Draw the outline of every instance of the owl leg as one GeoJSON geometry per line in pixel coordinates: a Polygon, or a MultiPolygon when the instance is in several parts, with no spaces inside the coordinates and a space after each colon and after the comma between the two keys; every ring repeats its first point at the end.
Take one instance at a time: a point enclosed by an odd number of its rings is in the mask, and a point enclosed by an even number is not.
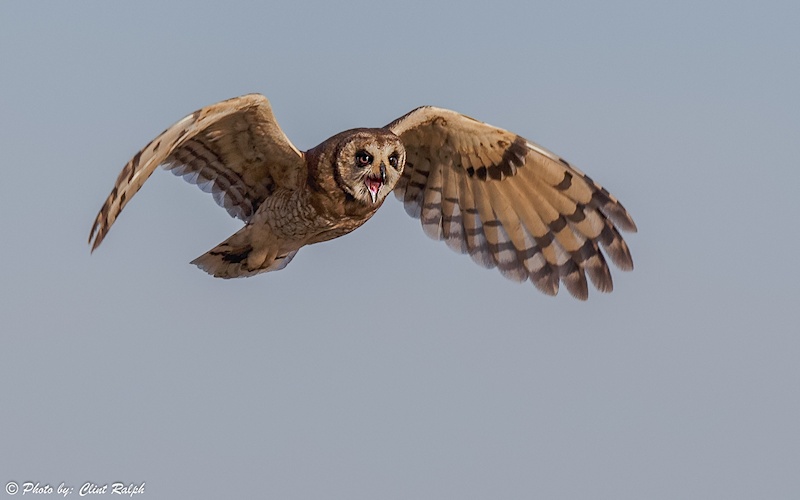
{"type": "Polygon", "coordinates": [[[190,262],[215,277],[225,278],[248,277],[264,272],[279,270],[284,268],[293,258],[298,250],[282,251],[275,239],[266,234],[263,227],[256,229],[251,224],[246,226],[211,250],[190,262]]]}

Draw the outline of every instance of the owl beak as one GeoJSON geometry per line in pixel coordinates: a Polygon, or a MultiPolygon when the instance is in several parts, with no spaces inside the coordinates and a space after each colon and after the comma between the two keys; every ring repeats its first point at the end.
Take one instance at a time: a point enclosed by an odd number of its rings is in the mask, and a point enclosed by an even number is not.
{"type": "Polygon", "coordinates": [[[365,183],[370,194],[371,198],[373,204],[376,203],[378,193],[381,187],[384,185],[386,177],[386,172],[385,165],[381,162],[380,168],[380,172],[378,176],[369,175],[366,180],[365,183]]]}

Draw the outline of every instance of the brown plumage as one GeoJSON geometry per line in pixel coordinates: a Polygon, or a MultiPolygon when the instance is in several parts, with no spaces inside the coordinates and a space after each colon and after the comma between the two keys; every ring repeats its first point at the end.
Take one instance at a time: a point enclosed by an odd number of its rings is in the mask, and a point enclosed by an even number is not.
{"type": "Polygon", "coordinates": [[[359,227],[373,215],[392,189],[409,214],[420,219],[425,233],[488,268],[497,267],[506,278],[521,282],[529,279],[542,292],[555,296],[561,281],[577,299],[588,298],[587,275],[596,288],[605,292],[612,290],[612,279],[603,251],[621,270],[633,269],[630,253],[618,230],[637,231],[629,214],[613,195],[561,158],[522,137],[449,110],[431,107],[419,107],[382,128],[349,130],[336,135],[304,153],[296,149],[280,129],[265,96],[250,94],[205,107],[179,121],[153,140],[124,167],[92,227],[89,239],[93,251],[98,247],[123,208],[159,164],[211,194],[217,203],[246,224],[240,231],[192,262],[216,277],[228,278],[252,275],[285,267],[301,247],[341,236],[359,227]]]}

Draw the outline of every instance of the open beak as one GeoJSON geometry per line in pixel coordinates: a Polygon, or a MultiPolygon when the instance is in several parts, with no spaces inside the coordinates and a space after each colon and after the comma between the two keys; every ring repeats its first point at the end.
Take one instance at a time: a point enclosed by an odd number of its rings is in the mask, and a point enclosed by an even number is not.
{"type": "Polygon", "coordinates": [[[366,177],[365,183],[371,197],[372,203],[376,202],[378,193],[381,187],[384,185],[386,177],[386,172],[385,165],[381,162],[379,174],[380,175],[374,176],[371,174],[366,177]]]}

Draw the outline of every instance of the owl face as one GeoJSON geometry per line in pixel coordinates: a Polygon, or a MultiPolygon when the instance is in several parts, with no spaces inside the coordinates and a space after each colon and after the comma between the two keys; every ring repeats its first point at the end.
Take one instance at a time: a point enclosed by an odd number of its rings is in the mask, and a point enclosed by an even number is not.
{"type": "Polygon", "coordinates": [[[405,149],[399,137],[386,129],[356,129],[342,134],[341,140],[336,159],[336,174],[340,179],[342,188],[360,202],[366,205],[378,207],[394,188],[401,176],[406,158],[405,149]]]}

